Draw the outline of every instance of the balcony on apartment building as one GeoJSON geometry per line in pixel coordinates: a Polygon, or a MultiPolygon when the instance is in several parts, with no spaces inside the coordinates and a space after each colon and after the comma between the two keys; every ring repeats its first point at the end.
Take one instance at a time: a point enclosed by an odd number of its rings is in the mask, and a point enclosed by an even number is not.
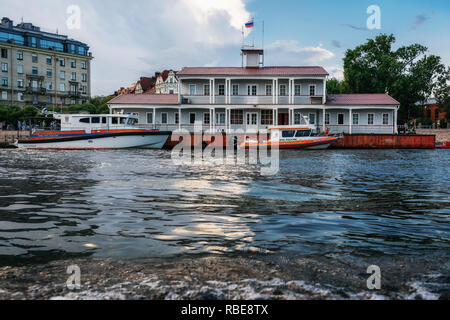
{"type": "Polygon", "coordinates": [[[34,94],[45,95],[47,93],[47,89],[43,87],[37,87],[27,86],[25,90],[25,93],[28,94],[34,94]]]}
{"type": "Polygon", "coordinates": [[[321,105],[323,100],[323,95],[316,95],[312,96],[306,95],[293,95],[293,103],[289,103],[290,97],[287,95],[278,96],[278,103],[276,103],[273,96],[261,95],[232,95],[229,99],[229,103],[226,103],[226,99],[224,95],[216,95],[213,103],[212,101],[212,97],[203,95],[182,95],[182,104],[203,105],[207,104],[218,105],[228,104],[233,105],[286,105],[290,104],[305,105],[321,105]]]}

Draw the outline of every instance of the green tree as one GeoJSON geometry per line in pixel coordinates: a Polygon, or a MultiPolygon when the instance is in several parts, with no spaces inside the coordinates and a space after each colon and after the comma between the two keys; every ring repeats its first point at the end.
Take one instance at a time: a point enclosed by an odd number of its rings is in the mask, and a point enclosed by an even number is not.
{"type": "Polygon", "coordinates": [[[335,78],[330,78],[332,79],[327,80],[326,87],[327,85],[327,93],[330,94],[341,94],[348,93],[348,89],[346,85],[345,81],[341,81],[335,78]]]}
{"type": "Polygon", "coordinates": [[[404,120],[420,115],[420,107],[416,104],[426,101],[437,90],[442,79],[448,77],[445,66],[441,61],[440,57],[433,55],[427,55],[428,49],[424,46],[417,44],[401,47],[396,50],[392,49],[396,40],[394,35],[378,35],[375,39],[369,39],[367,43],[359,46],[352,50],[347,50],[344,60],[344,81],[349,93],[387,93],[400,102],[400,107],[399,119],[404,120]]]}

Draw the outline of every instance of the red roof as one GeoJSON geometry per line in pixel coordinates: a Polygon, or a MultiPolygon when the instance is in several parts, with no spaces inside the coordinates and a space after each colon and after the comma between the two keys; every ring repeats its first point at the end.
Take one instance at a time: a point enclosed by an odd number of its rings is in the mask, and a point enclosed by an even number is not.
{"type": "Polygon", "coordinates": [[[178,72],[178,76],[195,76],[199,75],[216,76],[244,76],[242,75],[255,76],[327,76],[328,74],[324,68],[316,66],[280,67],[247,68],[237,67],[186,67],[182,70],[178,72]]]}
{"type": "Polygon", "coordinates": [[[329,105],[400,105],[400,103],[391,97],[387,94],[329,94],[327,96],[327,100],[326,104],[329,105]]]}
{"type": "Polygon", "coordinates": [[[125,94],[117,97],[108,102],[108,104],[145,104],[166,105],[178,105],[178,95],[174,94],[125,94]]]}

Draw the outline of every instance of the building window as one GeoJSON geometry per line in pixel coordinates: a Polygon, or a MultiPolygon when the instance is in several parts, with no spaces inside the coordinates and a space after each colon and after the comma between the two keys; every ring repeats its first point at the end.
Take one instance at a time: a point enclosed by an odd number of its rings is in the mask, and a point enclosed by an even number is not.
{"type": "Polygon", "coordinates": [[[37,67],[33,67],[32,70],[32,74],[34,75],[38,75],[38,68],[37,67]]]}
{"type": "Polygon", "coordinates": [[[344,114],[338,114],[338,125],[344,125],[344,114]]]}
{"type": "Polygon", "coordinates": [[[71,99],[71,105],[75,105],[76,103],[76,99],[71,99]]]}
{"type": "Polygon", "coordinates": [[[243,110],[231,110],[230,115],[230,121],[232,125],[242,125],[243,123],[244,118],[243,114],[243,110]]]}
{"type": "Polygon", "coordinates": [[[3,48],[1,50],[1,57],[4,58],[8,58],[8,50],[3,48]]]}
{"type": "Polygon", "coordinates": [[[38,55],[36,54],[32,54],[32,63],[38,63],[38,55]]]}
{"type": "Polygon", "coordinates": [[[2,91],[2,100],[7,100],[8,98],[8,93],[6,91],[2,91]]]}
{"type": "Polygon", "coordinates": [[[175,115],[175,124],[179,124],[180,123],[179,116],[180,118],[180,113],[178,112],[176,112],[175,115]]]}
{"type": "Polygon", "coordinates": [[[8,78],[4,77],[2,77],[2,86],[8,86],[8,78]]]}
{"type": "Polygon", "coordinates": [[[205,96],[209,96],[210,94],[210,86],[211,85],[208,84],[204,85],[204,94],[205,96]]]}
{"type": "Polygon", "coordinates": [[[316,86],[314,85],[310,85],[309,89],[310,93],[310,96],[315,96],[316,94],[316,86]]]}
{"type": "Polygon", "coordinates": [[[87,74],[83,73],[82,76],[82,82],[87,82],[87,74]]]}
{"type": "Polygon", "coordinates": [[[374,114],[368,114],[368,125],[373,125],[374,123],[374,114]]]}
{"type": "Polygon", "coordinates": [[[20,92],[17,94],[18,100],[19,101],[23,102],[22,101],[24,100],[23,96],[24,96],[22,92],[20,92]]]}
{"type": "Polygon", "coordinates": [[[273,110],[261,110],[261,125],[272,125],[273,123],[273,110]]]}
{"type": "Polygon", "coordinates": [[[221,96],[225,95],[225,85],[221,84],[219,84],[218,87],[218,94],[221,96]]]}
{"type": "Polygon", "coordinates": [[[196,118],[196,114],[194,113],[190,113],[190,124],[195,124],[196,118]]]}
{"type": "Polygon", "coordinates": [[[353,122],[352,120],[353,125],[359,125],[359,114],[355,114],[357,113],[353,114],[353,122]]]}
{"type": "Polygon", "coordinates": [[[222,125],[225,124],[225,113],[216,113],[216,124],[222,125]]]}
{"type": "Polygon", "coordinates": [[[389,114],[383,114],[383,125],[388,125],[389,123],[389,114]]]}
{"type": "Polygon", "coordinates": [[[151,112],[146,114],[147,120],[147,124],[153,124],[153,113],[151,112]]]}
{"type": "Polygon", "coordinates": [[[38,88],[38,81],[34,80],[31,82],[32,89],[33,88],[38,88]]]}
{"type": "Polygon", "coordinates": [[[23,79],[17,79],[17,84],[18,88],[23,88],[23,79]]]}
{"type": "Polygon", "coordinates": [[[161,123],[163,124],[167,124],[168,122],[168,114],[166,113],[161,113],[161,123]]]}
{"type": "Polygon", "coordinates": [[[272,94],[272,85],[267,85],[265,86],[266,96],[271,96],[272,94]]]}
{"type": "Polygon", "coordinates": [[[65,92],[65,85],[66,84],[62,83],[60,85],[60,90],[61,92],[65,92]]]}
{"type": "Polygon", "coordinates": [[[74,84],[70,85],[70,92],[75,93],[77,90],[76,85],[72,85],[74,84]]]}
{"type": "Polygon", "coordinates": [[[23,60],[23,52],[21,51],[17,51],[17,60],[23,60]]]}
{"type": "Polygon", "coordinates": [[[301,94],[301,86],[302,85],[299,84],[295,85],[295,94],[296,96],[300,96],[301,94]]]}
{"type": "Polygon", "coordinates": [[[47,77],[50,78],[52,77],[52,70],[51,69],[47,69],[46,74],[47,77]]]}
{"type": "Polygon", "coordinates": [[[65,79],[65,71],[60,71],[60,79],[65,79]]]}
{"type": "Polygon", "coordinates": [[[87,62],[85,61],[81,61],[81,68],[83,69],[87,69],[87,62]]]}
{"type": "Polygon", "coordinates": [[[76,68],[76,60],[75,59],[71,59],[71,68],[76,68]]]}
{"type": "Polygon", "coordinates": [[[51,104],[53,102],[52,97],[53,96],[47,96],[47,103],[51,104]]]}
{"type": "Polygon", "coordinates": [[[87,86],[82,86],[81,89],[82,87],[82,92],[83,94],[87,94],[87,86]]]}
{"type": "Polygon", "coordinates": [[[46,60],[47,65],[51,65],[52,63],[52,57],[48,56],[47,55],[46,60]]]}
{"type": "Polygon", "coordinates": [[[72,81],[76,81],[76,72],[72,72],[71,75],[71,79],[72,81]]]}
{"type": "Polygon", "coordinates": [[[255,85],[248,85],[248,95],[251,96],[256,96],[257,94],[257,86],[255,85]]]}
{"type": "Polygon", "coordinates": [[[52,90],[52,82],[46,82],[46,89],[48,90],[52,90]]]}
{"type": "Polygon", "coordinates": [[[313,126],[316,122],[316,114],[312,113],[310,113],[309,116],[309,120],[310,124],[313,124],[313,126]]]}
{"type": "Polygon", "coordinates": [[[280,92],[279,94],[280,96],[284,96],[288,95],[285,93],[287,92],[286,90],[286,86],[285,84],[281,84],[280,87],[280,92]]]}
{"type": "Polygon", "coordinates": [[[59,58],[60,66],[63,67],[65,66],[65,58],[59,58]]]}
{"type": "Polygon", "coordinates": [[[23,65],[17,65],[17,73],[19,74],[23,74],[23,65]]]}
{"type": "Polygon", "coordinates": [[[204,113],[203,118],[203,124],[208,125],[210,124],[210,113],[204,113]]]}
{"type": "Polygon", "coordinates": [[[325,125],[330,125],[330,115],[331,114],[327,113],[325,115],[325,125]]]}
{"type": "Polygon", "coordinates": [[[8,72],[8,64],[6,63],[1,63],[1,66],[2,72],[8,72]]]}
{"type": "Polygon", "coordinates": [[[239,94],[239,85],[235,84],[233,85],[232,86],[232,95],[234,96],[238,96],[239,94]]]}
{"type": "Polygon", "coordinates": [[[31,37],[31,47],[36,48],[37,48],[37,39],[35,37],[31,37]]]}
{"type": "Polygon", "coordinates": [[[63,97],[61,97],[60,100],[61,105],[65,105],[65,98],[63,97]]]}
{"type": "Polygon", "coordinates": [[[192,96],[196,95],[196,85],[191,85],[189,86],[190,90],[190,95],[192,96]]]}

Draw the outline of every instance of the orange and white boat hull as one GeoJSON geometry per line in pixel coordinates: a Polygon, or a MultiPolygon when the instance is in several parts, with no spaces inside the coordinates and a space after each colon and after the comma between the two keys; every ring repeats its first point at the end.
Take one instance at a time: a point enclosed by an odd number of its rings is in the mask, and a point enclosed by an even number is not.
{"type": "Polygon", "coordinates": [[[241,148],[251,149],[258,148],[266,148],[270,149],[274,147],[278,147],[280,149],[297,149],[316,150],[327,149],[333,144],[338,141],[338,138],[332,137],[307,137],[309,138],[291,140],[269,141],[262,142],[254,141],[247,141],[241,144],[241,148]]]}

